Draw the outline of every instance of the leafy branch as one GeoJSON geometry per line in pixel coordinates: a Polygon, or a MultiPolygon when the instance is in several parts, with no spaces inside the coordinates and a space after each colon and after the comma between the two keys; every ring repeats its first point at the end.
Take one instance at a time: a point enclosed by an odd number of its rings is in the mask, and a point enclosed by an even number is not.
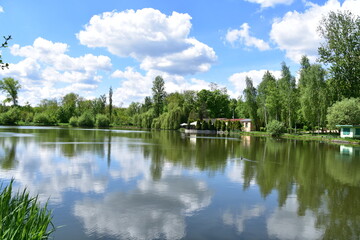
{"type": "MultiPolygon", "coordinates": [[[[1,44],[0,48],[4,48],[8,47],[8,41],[12,39],[11,35],[10,35],[6,37],[4,36],[3,38],[5,39],[4,43],[1,44]]],[[[8,63],[3,63],[1,53],[0,54],[0,67],[3,71],[6,67],[7,69],[9,65],[8,63]]]]}

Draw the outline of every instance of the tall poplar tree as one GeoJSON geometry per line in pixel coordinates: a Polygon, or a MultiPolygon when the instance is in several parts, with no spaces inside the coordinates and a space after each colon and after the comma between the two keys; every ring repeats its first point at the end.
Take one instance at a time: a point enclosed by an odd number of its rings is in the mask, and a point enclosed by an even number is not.
{"type": "Polygon", "coordinates": [[[110,85],[109,92],[109,119],[111,124],[112,120],[112,116],[113,108],[112,101],[113,91],[111,86],[110,85]]]}
{"type": "Polygon", "coordinates": [[[257,110],[258,108],[256,98],[257,96],[257,92],[255,87],[253,86],[253,82],[251,78],[250,77],[246,76],[245,80],[246,84],[246,87],[244,91],[245,104],[245,108],[248,116],[253,120],[253,124],[254,122],[256,129],[258,126],[258,121],[257,110]]]}
{"type": "Polygon", "coordinates": [[[285,123],[287,127],[292,128],[296,118],[297,106],[297,101],[296,84],[295,77],[292,76],[289,68],[283,61],[282,66],[281,77],[278,81],[279,98],[280,102],[281,109],[280,113],[281,117],[281,121],[285,123]]]}
{"type": "Polygon", "coordinates": [[[156,118],[162,114],[164,105],[164,101],[166,96],[165,88],[164,84],[165,85],[163,78],[161,76],[157,76],[153,82],[152,93],[153,91],[153,104],[156,118]]]}

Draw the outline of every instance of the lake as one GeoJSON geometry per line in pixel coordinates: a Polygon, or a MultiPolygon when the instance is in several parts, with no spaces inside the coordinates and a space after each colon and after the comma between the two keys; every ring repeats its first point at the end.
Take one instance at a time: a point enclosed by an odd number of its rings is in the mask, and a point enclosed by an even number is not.
{"type": "Polygon", "coordinates": [[[0,178],[3,183],[8,183],[14,177],[17,189],[27,187],[32,194],[38,194],[43,203],[49,200],[49,206],[53,211],[55,225],[61,227],[52,235],[57,239],[266,239],[360,239],[360,147],[342,146],[313,141],[283,140],[268,138],[244,136],[238,137],[218,137],[187,135],[172,131],[142,131],[106,130],[47,127],[0,127],[0,178]]]}

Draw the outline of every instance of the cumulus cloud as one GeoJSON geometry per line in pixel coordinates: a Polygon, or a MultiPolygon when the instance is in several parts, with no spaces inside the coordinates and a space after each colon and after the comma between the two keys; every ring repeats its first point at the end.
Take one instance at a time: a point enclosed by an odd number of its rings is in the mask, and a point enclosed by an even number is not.
{"type": "Polygon", "coordinates": [[[282,17],[274,20],[270,34],[271,40],[277,45],[279,49],[285,51],[287,57],[295,62],[299,62],[303,54],[306,55],[313,61],[317,59],[317,50],[320,45],[321,39],[317,31],[317,28],[323,16],[326,16],[330,11],[345,10],[351,11],[355,14],[360,15],[360,1],[356,0],[345,0],[342,5],[338,0],[329,0],[323,5],[319,5],[309,2],[306,3],[307,9],[303,12],[292,11],[288,12],[282,17]]]}
{"type": "Polygon", "coordinates": [[[275,7],[273,6],[280,4],[288,5],[292,4],[294,0],[245,0],[252,3],[256,3],[261,5],[261,8],[275,7]]]}
{"type": "Polygon", "coordinates": [[[134,68],[128,67],[124,71],[118,70],[114,71],[111,77],[121,79],[120,87],[114,90],[113,100],[116,105],[124,104],[126,106],[132,102],[139,102],[143,101],[144,97],[152,95],[151,88],[152,88],[152,84],[156,76],[162,76],[165,82],[165,90],[169,93],[174,92],[178,92],[188,90],[194,90],[209,89],[209,83],[203,80],[192,78],[189,80],[185,79],[183,76],[170,74],[156,70],[152,70],[148,71],[144,74],[137,72],[134,68]]]}
{"type": "Polygon", "coordinates": [[[105,195],[104,199],[100,200],[85,199],[85,200],[76,202],[74,208],[74,215],[78,217],[83,221],[85,229],[89,233],[103,234],[115,236],[122,238],[141,239],[152,239],[165,237],[167,239],[182,239],[185,235],[185,216],[190,215],[208,206],[211,201],[212,194],[205,183],[191,178],[185,178],[167,177],[157,181],[145,180],[141,181],[138,188],[128,193],[112,193],[105,195]]]}
{"type": "Polygon", "coordinates": [[[289,196],[285,204],[282,208],[277,208],[272,215],[268,218],[266,222],[267,226],[267,230],[270,237],[279,239],[283,240],[298,239],[320,239],[324,232],[324,229],[318,228],[316,226],[316,216],[312,213],[307,210],[304,216],[298,216],[297,211],[298,206],[298,202],[296,196],[289,196]]]}
{"type": "Polygon", "coordinates": [[[0,13],[4,12],[4,10],[2,6],[0,6],[0,13]]]}
{"type": "MultiPolygon", "coordinates": [[[[267,70],[250,70],[252,71],[236,73],[230,76],[228,80],[232,83],[235,89],[235,91],[237,95],[238,96],[243,94],[243,90],[246,88],[246,84],[245,80],[246,76],[250,77],[253,81],[253,85],[256,87],[259,85],[262,80],[262,78],[267,70]]],[[[280,78],[281,74],[281,71],[268,71],[276,78],[280,78]]]]}
{"type": "Polygon", "coordinates": [[[18,98],[21,105],[28,101],[34,105],[44,98],[49,98],[60,97],[69,92],[76,92],[82,94],[87,94],[97,88],[97,85],[102,81],[102,77],[98,71],[109,71],[112,65],[109,57],[105,56],[95,56],[91,54],[86,54],[79,57],[72,57],[66,54],[70,47],[64,43],[54,42],[38,37],[32,45],[20,47],[17,43],[9,48],[12,55],[25,58],[17,63],[10,64],[10,68],[0,72],[0,77],[12,77],[18,80],[22,86],[21,93],[18,98]]]}
{"type": "Polygon", "coordinates": [[[183,14],[175,12],[168,16],[155,9],[149,8],[138,10],[128,10],[120,12],[106,12],[100,15],[93,16],[85,28],[76,35],[80,43],[89,47],[105,47],[109,52],[122,57],[132,57],[141,63],[141,68],[145,70],[158,70],[173,74],[193,74],[197,72],[201,72],[208,71],[217,58],[213,49],[205,44],[189,36],[191,28],[191,16],[187,14],[183,14]]]}
{"type": "Polygon", "coordinates": [[[255,218],[259,217],[263,214],[265,210],[264,206],[257,205],[252,208],[246,209],[242,209],[240,213],[234,213],[234,211],[227,210],[223,215],[222,218],[225,225],[234,226],[239,233],[242,233],[244,230],[245,221],[255,218]]]}
{"type": "Polygon", "coordinates": [[[269,50],[270,48],[269,44],[263,40],[250,36],[250,35],[249,31],[250,27],[248,23],[245,23],[241,25],[240,29],[238,29],[228,30],[227,34],[226,35],[226,40],[233,45],[237,42],[246,46],[247,47],[254,47],[260,50],[261,51],[269,50]]]}

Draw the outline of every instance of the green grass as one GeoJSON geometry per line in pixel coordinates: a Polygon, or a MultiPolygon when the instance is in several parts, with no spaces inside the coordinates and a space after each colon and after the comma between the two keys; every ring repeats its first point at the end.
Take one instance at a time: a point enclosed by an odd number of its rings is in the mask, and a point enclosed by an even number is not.
{"type": "Polygon", "coordinates": [[[5,240],[33,240],[48,239],[51,233],[55,231],[55,228],[52,222],[52,212],[48,210],[47,203],[42,207],[38,201],[38,197],[31,197],[26,189],[13,195],[12,188],[13,180],[11,180],[10,184],[4,188],[1,184],[0,190],[2,189],[0,193],[0,217],[1,221],[0,230],[0,239],[5,240]]]}

